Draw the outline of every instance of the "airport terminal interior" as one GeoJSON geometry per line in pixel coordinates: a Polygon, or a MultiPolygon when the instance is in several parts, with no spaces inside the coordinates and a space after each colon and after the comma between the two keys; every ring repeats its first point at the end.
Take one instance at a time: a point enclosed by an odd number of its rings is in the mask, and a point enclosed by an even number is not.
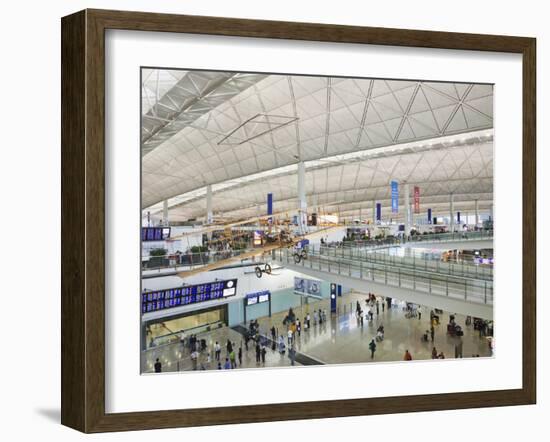
{"type": "Polygon", "coordinates": [[[493,85],[411,80],[380,79],[143,68],[141,90],[142,117],[141,128],[142,187],[140,316],[142,374],[210,370],[283,368],[340,364],[441,362],[446,359],[489,357],[494,356],[493,287],[493,166],[493,85]]]}

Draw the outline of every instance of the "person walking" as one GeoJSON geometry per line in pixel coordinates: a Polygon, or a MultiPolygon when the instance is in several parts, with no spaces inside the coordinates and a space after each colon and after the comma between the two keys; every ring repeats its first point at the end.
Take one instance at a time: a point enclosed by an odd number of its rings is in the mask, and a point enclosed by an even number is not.
{"type": "Polygon", "coordinates": [[[162,365],[158,357],[154,365],[154,369],[155,373],[161,373],[162,371],[162,365]]]}
{"type": "Polygon", "coordinates": [[[383,300],[381,304],[382,304],[382,311],[384,314],[385,308],[385,303],[383,300]]]}
{"type": "Polygon", "coordinates": [[[261,358],[261,351],[260,344],[258,343],[256,343],[256,349],[255,347],[256,355],[256,362],[259,363],[261,358]]]}
{"type": "Polygon", "coordinates": [[[239,365],[240,366],[242,366],[242,347],[239,347],[238,355],[239,365]]]}
{"type": "Polygon", "coordinates": [[[287,337],[288,345],[291,346],[292,344],[292,340],[293,336],[292,329],[289,328],[287,335],[287,337]]]}
{"type": "Polygon", "coordinates": [[[412,356],[409,351],[410,350],[406,349],[403,360],[407,361],[411,361],[412,360],[412,356]]]}
{"type": "Polygon", "coordinates": [[[435,345],[432,349],[432,351],[431,355],[432,359],[437,359],[438,354],[435,345]]]}
{"type": "Polygon", "coordinates": [[[262,364],[264,364],[265,366],[266,354],[267,351],[265,346],[262,346],[261,351],[261,358],[262,364]]]}
{"type": "Polygon", "coordinates": [[[418,312],[418,319],[421,320],[421,316],[422,312],[421,307],[420,305],[418,308],[417,314],[418,312]]]}
{"type": "Polygon", "coordinates": [[[298,333],[299,338],[301,335],[301,323],[299,319],[297,319],[296,324],[296,329],[298,333]]]}
{"type": "Polygon", "coordinates": [[[295,360],[296,352],[294,348],[295,347],[290,347],[289,350],[289,357],[291,361],[291,365],[294,366],[295,364],[295,360]]]}
{"type": "Polygon", "coordinates": [[[379,302],[380,301],[376,300],[376,314],[379,315],[379,302]]]}
{"type": "Polygon", "coordinates": [[[232,350],[229,356],[230,361],[232,370],[233,369],[236,368],[236,357],[235,352],[236,351],[232,350]]]}
{"type": "Polygon", "coordinates": [[[431,341],[434,342],[435,330],[433,323],[432,322],[430,329],[430,331],[431,341]]]}
{"type": "Polygon", "coordinates": [[[191,353],[192,368],[194,371],[197,370],[197,366],[199,354],[196,349],[191,353]]]}
{"type": "Polygon", "coordinates": [[[228,338],[226,346],[227,354],[228,355],[232,352],[233,348],[233,346],[230,340],[228,338]]]}
{"type": "Polygon", "coordinates": [[[284,352],[285,348],[284,339],[283,335],[280,335],[278,339],[278,345],[279,351],[282,355],[284,352]]]}
{"type": "Polygon", "coordinates": [[[215,352],[215,357],[216,361],[220,362],[221,347],[218,341],[216,341],[215,344],[214,348],[215,352]]]}
{"type": "Polygon", "coordinates": [[[376,350],[376,345],[374,337],[369,344],[369,348],[371,353],[371,359],[374,359],[374,355],[376,350]]]}
{"type": "MultiPolygon", "coordinates": [[[[458,345],[458,356],[459,358],[463,358],[463,339],[461,338],[458,345]]],[[[492,351],[492,346],[491,349],[492,351]]]]}

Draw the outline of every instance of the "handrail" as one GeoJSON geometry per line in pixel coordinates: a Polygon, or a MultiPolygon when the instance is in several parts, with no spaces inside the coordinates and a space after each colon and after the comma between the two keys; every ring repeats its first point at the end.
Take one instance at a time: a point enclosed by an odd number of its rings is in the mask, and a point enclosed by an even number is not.
{"type": "MultiPolygon", "coordinates": [[[[337,256],[326,256],[326,259],[336,263],[340,262],[347,263],[352,265],[356,262],[364,262],[368,264],[372,264],[377,269],[388,267],[392,269],[404,269],[400,272],[404,275],[411,271],[416,274],[420,274],[437,275],[433,278],[435,279],[439,276],[444,278],[451,277],[462,280],[466,279],[471,280],[486,280],[481,278],[477,278],[474,276],[466,276],[462,274],[455,274],[450,270],[440,272],[431,270],[427,270],[421,267],[401,266],[398,264],[383,262],[378,262],[374,260],[359,260],[347,258],[344,256],[339,257],[337,256]],[[337,258],[343,259],[338,262],[337,258]]],[[[308,254],[308,258],[325,258],[325,256],[313,253],[314,254],[308,254]]],[[[486,279],[491,280],[493,279],[486,279]]]]}
{"type": "Polygon", "coordinates": [[[313,255],[296,262],[294,254],[287,250],[274,250],[272,257],[284,264],[288,264],[320,271],[383,283],[390,286],[395,286],[435,295],[462,299],[468,301],[485,304],[493,304],[493,283],[489,280],[478,280],[450,275],[446,275],[430,272],[404,269],[388,265],[350,261],[332,260],[313,255]]]}
{"type": "MultiPolygon", "coordinates": [[[[154,266],[144,265],[149,261],[142,261],[142,271],[150,271],[166,269],[183,270],[190,270],[230,258],[234,258],[238,256],[259,249],[249,248],[245,249],[214,251],[210,251],[195,253],[173,253],[162,255],[150,256],[148,260],[159,261],[159,264],[154,266]]],[[[408,242],[422,243],[423,242],[450,242],[458,240],[471,240],[488,239],[493,237],[493,231],[466,232],[448,233],[432,233],[424,235],[413,235],[408,242]]],[[[336,248],[354,248],[375,249],[376,247],[398,245],[403,243],[400,239],[395,237],[380,240],[348,241],[327,244],[326,247],[331,249],[336,248]]]]}
{"type": "Polygon", "coordinates": [[[481,267],[477,265],[463,262],[459,263],[449,262],[443,262],[440,260],[433,260],[423,257],[418,259],[414,254],[412,258],[385,254],[361,249],[343,248],[333,248],[310,246],[308,248],[308,254],[313,255],[355,260],[380,264],[396,266],[423,271],[427,271],[452,275],[468,277],[476,279],[487,279],[492,280],[493,276],[493,271],[492,267],[481,267]]]}
{"type": "Polygon", "coordinates": [[[474,240],[493,239],[493,230],[479,230],[481,231],[465,232],[441,233],[429,233],[409,236],[407,240],[403,240],[399,237],[388,237],[379,239],[344,241],[338,243],[344,247],[359,247],[357,246],[369,247],[399,245],[407,243],[438,242],[449,242],[469,240],[474,240]]]}
{"type": "Polygon", "coordinates": [[[215,251],[211,251],[195,253],[175,254],[176,253],[161,255],[157,255],[149,257],[149,260],[159,259],[159,265],[153,266],[145,265],[146,261],[142,261],[142,271],[151,271],[170,268],[176,270],[189,270],[200,267],[230,258],[235,258],[256,249],[237,249],[239,250],[215,251]]]}
{"type": "MultiPolygon", "coordinates": [[[[192,334],[200,333],[206,331],[214,325],[220,323],[220,321],[216,321],[207,323],[198,326],[186,329],[183,329],[162,335],[157,336],[153,338],[153,342],[158,340],[165,339],[179,335],[183,333],[186,337],[192,334]]],[[[179,342],[179,338],[177,342],[169,342],[151,346],[148,345],[145,351],[155,348],[156,349],[164,347],[168,345],[172,345],[175,343],[179,342]]]]}

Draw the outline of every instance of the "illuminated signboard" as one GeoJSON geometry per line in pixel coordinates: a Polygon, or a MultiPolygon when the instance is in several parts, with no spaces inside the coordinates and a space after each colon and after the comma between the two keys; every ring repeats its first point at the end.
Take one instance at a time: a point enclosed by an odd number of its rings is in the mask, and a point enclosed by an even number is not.
{"type": "Polygon", "coordinates": [[[258,302],[261,303],[269,301],[270,293],[268,290],[267,292],[258,296],[258,302]]]}
{"type": "Polygon", "coordinates": [[[219,281],[195,285],[141,293],[141,303],[142,313],[146,313],[199,303],[229,297],[236,295],[237,279],[219,281]]]}
{"type": "Polygon", "coordinates": [[[248,294],[246,297],[246,305],[249,306],[269,301],[270,293],[269,289],[264,291],[248,294]]]}
{"type": "Polygon", "coordinates": [[[142,241],[162,241],[170,238],[170,234],[171,228],[169,227],[142,227],[142,231],[141,236],[142,241]]]}

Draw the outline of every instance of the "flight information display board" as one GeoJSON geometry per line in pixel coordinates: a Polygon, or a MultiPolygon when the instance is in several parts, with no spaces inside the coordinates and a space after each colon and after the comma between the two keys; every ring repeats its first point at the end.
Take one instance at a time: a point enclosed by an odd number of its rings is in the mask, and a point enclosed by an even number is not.
{"type": "Polygon", "coordinates": [[[156,291],[146,292],[142,293],[141,298],[141,305],[142,313],[146,313],[194,304],[200,303],[212,300],[221,299],[236,295],[237,279],[213,282],[196,285],[180,287],[156,291]]]}
{"type": "Polygon", "coordinates": [[[161,241],[170,238],[170,234],[171,228],[169,227],[142,227],[142,231],[141,236],[142,241],[161,241]]]}

